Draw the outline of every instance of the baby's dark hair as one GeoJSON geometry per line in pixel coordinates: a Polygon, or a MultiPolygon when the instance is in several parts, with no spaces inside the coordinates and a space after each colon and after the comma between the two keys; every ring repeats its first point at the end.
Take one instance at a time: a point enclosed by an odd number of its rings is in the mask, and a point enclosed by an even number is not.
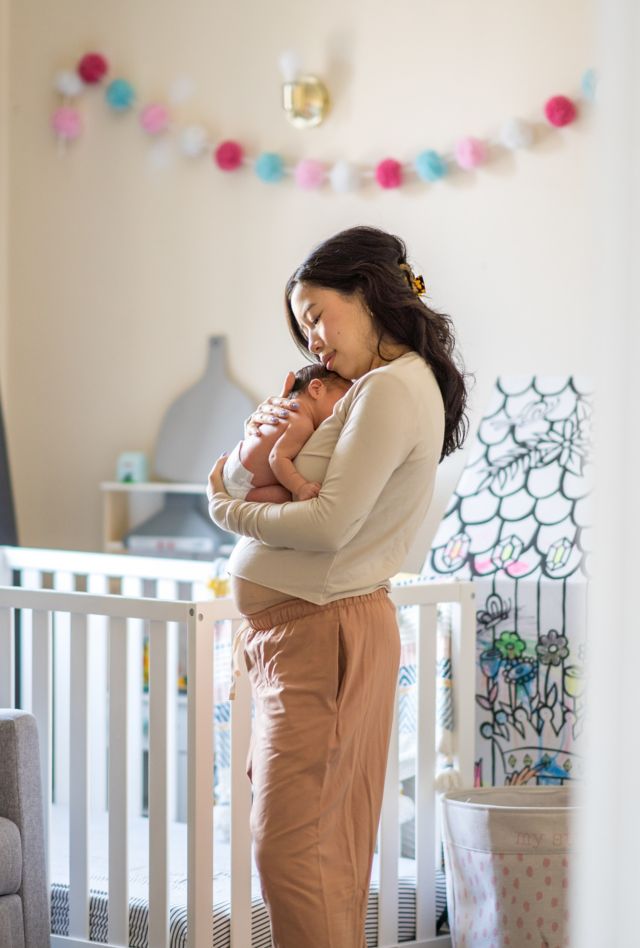
{"type": "Polygon", "coordinates": [[[351,384],[335,372],[330,371],[321,363],[311,363],[301,368],[295,372],[295,381],[290,393],[292,395],[299,392],[304,393],[312,380],[319,379],[329,386],[335,386],[340,384],[346,388],[351,384]]]}

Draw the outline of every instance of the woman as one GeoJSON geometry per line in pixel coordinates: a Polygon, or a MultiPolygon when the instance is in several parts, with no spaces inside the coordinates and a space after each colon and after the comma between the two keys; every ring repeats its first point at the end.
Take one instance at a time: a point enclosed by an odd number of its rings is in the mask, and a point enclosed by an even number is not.
{"type": "MultiPolygon", "coordinates": [[[[262,504],[233,500],[224,492],[221,473],[225,458],[218,459],[209,479],[210,516],[222,528],[243,535],[230,560],[233,594],[250,627],[243,644],[256,707],[250,770],[253,785],[252,828],[257,866],[277,948],[364,948],[364,924],[374,847],[380,814],[399,663],[399,634],[388,590],[429,507],[439,460],[462,444],[466,432],[464,376],[453,358],[454,340],[449,319],[430,310],[420,297],[425,285],[412,274],[401,239],[369,227],[355,227],[330,238],[314,250],[286,284],[286,306],[291,334],[299,347],[354,384],[304,446],[294,463],[304,478],[323,484],[317,498],[298,503],[262,504]]],[[[252,416],[252,422],[276,424],[286,402],[272,398],[252,416]]]]}

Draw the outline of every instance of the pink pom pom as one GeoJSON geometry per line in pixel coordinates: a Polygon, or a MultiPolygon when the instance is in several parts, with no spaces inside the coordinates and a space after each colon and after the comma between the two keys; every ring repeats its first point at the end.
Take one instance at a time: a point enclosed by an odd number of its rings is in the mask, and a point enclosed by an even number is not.
{"type": "Polygon", "coordinates": [[[294,174],[295,180],[298,186],[306,190],[312,190],[320,187],[324,182],[326,175],[326,169],[323,163],[312,159],[303,159],[297,164],[294,174]]]}
{"type": "Polygon", "coordinates": [[[403,181],[403,173],[401,163],[394,159],[388,158],[380,162],[377,166],[375,172],[375,176],[378,183],[383,189],[390,189],[400,187],[403,181]]]}
{"type": "Polygon", "coordinates": [[[169,113],[165,106],[160,104],[150,104],[142,109],[140,116],[140,121],[142,128],[150,134],[155,135],[165,131],[169,123],[169,113]]]}
{"type": "Polygon", "coordinates": [[[466,170],[474,168],[480,165],[486,160],[487,154],[487,149],[485,143],[473,137],[466,137],[458,141],[455,147],[455,157],[457,162],[460,167],[466,170]]]}
{"type": "Polygon", "coordinates": [[[57,135],[62,139],[71,140],[78,138],[82,130],[82,120],[80,114],[76,109],[64,106],[56,109],[52,117],[52,126],[57,135]]]}
{"type": "Polygon", "coordinates": [[[550,124],[556,127],[561,127],[572,123],[576,117],[577,111],[574,102],[570,99],[560,94],[549,99],[545,105],[545,115],[550,124]]]}
{"type": "Polygon", "coordinates": [[[237,142],[232,140],[228,140],[219,145],[214,154],[214,159],[219,168],[225,171],[233,171],[242,165],[244,153],[242,146],[237,142]]]}

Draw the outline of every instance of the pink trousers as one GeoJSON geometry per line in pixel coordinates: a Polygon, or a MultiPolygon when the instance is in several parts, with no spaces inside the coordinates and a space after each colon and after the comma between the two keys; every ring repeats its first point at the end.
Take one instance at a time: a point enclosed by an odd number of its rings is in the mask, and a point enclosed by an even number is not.
{"type": "Polygon", "coordinates": [[[400,643],[395,610],[385,590],[320,606],[296,599],[249,617],[250,629],[245,638],[245,661],[249,672],[256,709],[248,770],[253,786],[251,826],[263,894],[270,916],[275,948],[365,948],[364,926],[372,862],[382,799],[399,664],[400,643]]]}

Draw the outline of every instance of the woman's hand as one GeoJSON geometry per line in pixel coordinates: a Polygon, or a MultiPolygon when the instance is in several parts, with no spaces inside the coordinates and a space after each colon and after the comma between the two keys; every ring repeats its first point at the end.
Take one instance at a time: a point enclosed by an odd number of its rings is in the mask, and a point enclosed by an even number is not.
{"type": "Polygon", "coordinates": [[[276,426],[287,423],[289,412],[298,410],[298,403],[289,401],[288,396],[295,381],[295,374],[290,371],[286,376],[280,396],[270,397],[261,403],[245,423],[244,435],[261,437],[260,425],[264,424],[276,426]]]}
{"type": "Polygon", "coordinates": [[[207,491],[207,497],[210,503],[214,493],[226,492],[222,476],[222,472],[227,459],[227,454],[225,453],[217,460],[209,475],[207,491]]]}

